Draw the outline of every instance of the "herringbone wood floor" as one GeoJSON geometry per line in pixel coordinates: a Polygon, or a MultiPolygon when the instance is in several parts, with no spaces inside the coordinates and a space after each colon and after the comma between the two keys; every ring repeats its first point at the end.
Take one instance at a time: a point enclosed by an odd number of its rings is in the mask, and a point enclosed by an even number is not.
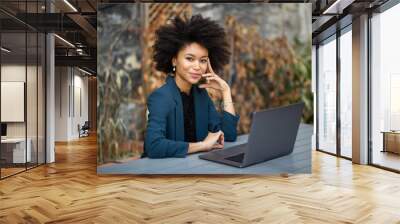
{"type": "Polygon", "coordinates": [[[351,162],[318,152],[313,152],[313,175],[253,176],[96,176],[96,139],[91,137],[67,144],[58,144],[56,148],[56,163],[40,167],[7,179],[0,181],[0,223],[173,223],[382,223],[400,223],[400,175],[368,166],[351,165],[351,162]]]}

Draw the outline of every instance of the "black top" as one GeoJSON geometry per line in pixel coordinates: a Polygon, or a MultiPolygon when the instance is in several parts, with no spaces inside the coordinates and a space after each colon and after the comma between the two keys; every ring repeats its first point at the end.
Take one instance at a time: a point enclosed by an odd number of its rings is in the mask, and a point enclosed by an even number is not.
{"type": "Polygon", "coordinates": [[[185,142],[197,142],[196,135],[195,114],[194,105],[193,92],[193,88],[192,88],[189,95],[183,92],[180,92],[183,106],[184,122],[184,130],[185,142]]]}

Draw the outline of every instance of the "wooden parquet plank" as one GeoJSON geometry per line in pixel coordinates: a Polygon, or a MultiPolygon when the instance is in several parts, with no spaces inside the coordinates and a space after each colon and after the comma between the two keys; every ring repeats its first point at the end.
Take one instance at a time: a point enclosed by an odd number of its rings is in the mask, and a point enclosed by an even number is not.
{"type": "Polygon", "coordinates": [[[137,176],[124,175],[116,176],[97,176],[96,171],[96,140],[94,136],[56,146],[56,163],[39,167],[1,181],[0,182],[0,223],[159,223],[369,223],[400,223],[400,175],[368,166],[355,165],[348,161],[318,152],[313,152],[313,173],[300,175],[248,176],[240,175],[222,176],[195,175],[137,176]]]}

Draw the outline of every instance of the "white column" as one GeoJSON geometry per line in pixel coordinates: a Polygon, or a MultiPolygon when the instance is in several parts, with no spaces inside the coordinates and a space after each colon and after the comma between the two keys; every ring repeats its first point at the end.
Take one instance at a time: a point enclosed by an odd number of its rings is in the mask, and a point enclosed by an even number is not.
{"type": "Polygon", "coordinates": [[[368,97],[368,85],[367,78],[368,65],[367,61],[368,51],[368,42],[367,38],[368,32],[368,15],[363,15],[354,19],[352,26],[352,53],[353,51],[352,60],[352,70],[353,74],[352,85],[352,92],[353,96],[352,105],[352,161],[358,164],[368,164],[368,97]]]}
{"type": "MultiPolygon", "coordinates": [[[[55,162],[55,147],[54,143],[55,127],[55,45],[54,34],[50,33],[46,35],[46,163],[51,163],[55,162]]],[[[54,6],[50,1],[46,1],[46,12],[54,12],[54,6]]]]}
{"type": "Polygon", "coordinates": [[[46,142],[47,146],[46,151],[46,163],[51,163],[55,161],[55,148],[54,144],[55,126],[55,49],[54,34],[47,34],[46,39],[47,50],[46,54],[47,66],[47,71],[46,82],[47,88],[46,97],[47,97],[46,101],[47,105],[46,112],[47,117],[46,118],[46,142]]]}
{"type": "Polygon", "coordinates": [[[317,91],[316,80],[316,59],[316,46],[314,45],[312,45],[312,79],[311,92],[312,90],[314,100],[313,101],[313,110],[314,118],[313,123],[314,123],[313,127],[312,144],[312,148],[313,150],[316,149],[316,140],[317,142],[316,135],[317,137],[316,128],[316,124],[317,126],[316,119],[317,116],[316,111],[317,100],[316,93],[318,90],[317,91]]]}

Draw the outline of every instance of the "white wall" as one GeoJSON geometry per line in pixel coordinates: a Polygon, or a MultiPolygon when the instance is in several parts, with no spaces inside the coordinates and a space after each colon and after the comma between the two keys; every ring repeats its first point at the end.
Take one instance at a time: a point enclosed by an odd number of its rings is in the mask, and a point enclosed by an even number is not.
{"type": "MultiPolygon", "coordinates": [[[[1,65],[1,81],[11,81],[26,82],[25,78],[27,70],[29,76],[31,74],[36,74],[36,67],[32,66],[28,66],[15,64],[11,64],[7,65],[1,65]]],[[[34,88],[27,88],[27,106],[31,108],[27,112],[27,119],[29,123],[28,126],[28,138],[33,131],[29,130],[36,130],[36,123],[37,117],[36,113],[31,112],[34,110],[36,112],[37,103],[36,100],[36,87],[34,88]]],[[[25,137],[25,130],[26,122],[7,122],[7,137],[25,137]]],[[[30,85],[36,86],[36,80],[30,80],[33,78],[28,77],[30,85]]],[[[1,108],[1,110],[6,110],[9,108],[1,108]]],[[[36,131],[35,134],[36,137],[36,131]]]]}
{"type": "Polygon", "coordinates": [[[81,72],[75,68],[69,67],[56,67],[56,76],[55,107],[55,124],[56,128],[55,137],[55,141],[67,141],[79,138],[78,128],[78,124],[83,125],[88,119],[88,78],[81,72]]]}
{"type": "Polygon", "coordinates": [[[68,73],[69,69],[66,67],[56,67],[55,70],[55,141],[68,141],[68,116],[69,118],[68,109],[69,106],[68,103],[69,98],[68,94],[69,78],[68,73]]]}
{"type": "MultiPolygon", "coordinates": [[[[13,65],[2,65],[1,68],[1,81],[19,81],[23,82],[27,81],[25,79],[26,69],[25,65],[19,65],[15,64],[13,65]]],[[[10,137],[25,137],[25,123],[23,122],[13,122],[11,123],[7,123],[7,136],[10,137]]],[[[1,108],[1,110],[7,110],[7,108],[1,108]]],[[[27,70],[31,69],[29,66],[27,70]]]]}
{"type": "Polygon", "coordinates": [[[75,113],[73,113],[72,126],[71,135],[77,137],[79,133],[77,128],[78,124],[83,125],[85,121],[88,121],[88,78],[86,75],[85,77],[79,76],[83,73],[77,73],[80,75],[76,75],[77,70],[75,70],[74,81],[73,86],[74,84],[74,107],[72,111],[75,113]]]}

